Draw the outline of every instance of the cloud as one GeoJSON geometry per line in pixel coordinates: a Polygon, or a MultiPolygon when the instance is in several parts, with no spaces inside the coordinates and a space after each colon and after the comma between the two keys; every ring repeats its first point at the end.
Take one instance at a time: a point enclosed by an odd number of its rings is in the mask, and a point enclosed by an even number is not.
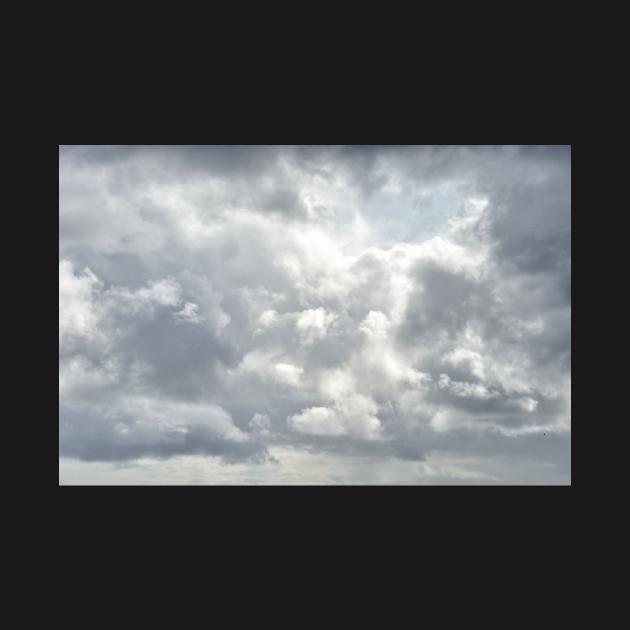
{"type": "Polygon", "coordinates": [[[74,273],[73,264],[66,259],[59,262],[59,339],[60,347],[70,337],[76,336],[83,337],[96,333],[96,326],[98,319],[98,314],[93,306],[92,297],[99,287],[99,282],[95,275],[87,268],[78,274],[74,273]]]}
{"type": "Polygon", "coordinates": [[[296,325],[302,336],[304,343],[311,343],[316,340],[324,338],[330,325],[334,320],[336,316],[332,313],[328,313],[322,307],[315,309],[308,309],[300,313],[296,321],[296,325]]]}
{"type": "MultiPolygon", "coordinates": [[[[550,481],[570,471],[571,306],[570,151],[565,147],[285,147],[71,146],[60,148],[59,375],[61,457],[106,462],[134,462],[144,458],[217,457],[239,471],[286,465],[276,453],[322,453],[322,458],[364,457],[388,463],[441,461],[440,483],[456,472],[463,481],[483,469],[480,479],[541,479],[529,463],[542,461],[550,481]],[[557,435],[552,449],[542,439],[557,435]],[[487,465],[494,456],[505,468],[487,465]]],[[[310,461],[306,455],[285,462],[310,461]]]]}
{"type": "Polygon", "coordinates": [[[335,410],[324,407],[311,407],[301,411],[300,413],[292,415],[288,419],[289,426],[300,432],[315,435],[325,435],[334,436],[346,434],[346,430],[338,415],[335,410]]]}
{"type": "Polygon", "coordinates": [[[60,427],[60,438],[65,455],[93,461],[112,460],[126,460],[144,456],[169,457],[184,454],[204,454],[220,456],[228,461],[246,458],[264,458],[266,454],[264,447],[256,440],[236,427],[225,410],[217,406],[178,402],[140,396],[120,396],[114,405],[110,404],[76,403],[62,406],[63,418],[60,427]]]}

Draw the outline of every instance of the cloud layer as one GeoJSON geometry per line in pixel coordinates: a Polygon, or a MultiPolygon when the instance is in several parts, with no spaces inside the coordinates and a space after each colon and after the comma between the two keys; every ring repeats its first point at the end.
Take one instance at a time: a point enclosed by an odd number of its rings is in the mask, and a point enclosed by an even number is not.
{"type": "Polygon", "coordinates": [[[566,147],[347,147],[60,146],[59,303],[60,478],[69,484],[95,478],[106,483],[250,483],[570,483],[571,247],[570,149],[566,147]],[[177,463],[190,472],[190,477],[172,471],[177,463]],[[147,478],[147,469],[162,471],[147,478]]]}

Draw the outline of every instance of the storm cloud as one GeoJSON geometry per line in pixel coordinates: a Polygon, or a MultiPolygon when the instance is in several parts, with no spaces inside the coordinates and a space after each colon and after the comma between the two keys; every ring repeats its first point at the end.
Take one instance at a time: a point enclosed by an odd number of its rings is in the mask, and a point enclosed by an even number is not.
{"type": "Polygon", "coordinates": [[[59,396],[60,483],[390,483],[403,484],[570,483],[571,397],[571,152],[564,146],[63,146],[59,149],[59,396]]]}

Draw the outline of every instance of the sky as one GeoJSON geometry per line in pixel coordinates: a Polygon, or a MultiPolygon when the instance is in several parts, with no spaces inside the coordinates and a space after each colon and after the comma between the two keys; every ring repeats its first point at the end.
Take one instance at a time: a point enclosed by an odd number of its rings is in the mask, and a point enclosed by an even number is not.
{"type": "Polygon", "coordinates": [[[344,485],[565,485],[571,483],[571,153],[570,146],[158,146],[66,146],[59,147],[59,483],[63,485],[344,485]]]}

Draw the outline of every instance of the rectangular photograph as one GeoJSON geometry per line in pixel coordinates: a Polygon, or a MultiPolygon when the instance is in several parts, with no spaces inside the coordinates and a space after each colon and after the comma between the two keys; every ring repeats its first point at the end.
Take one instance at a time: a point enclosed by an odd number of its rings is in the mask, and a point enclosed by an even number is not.
{"type": "Polygon", "coordinates": [[[571,485],[571,145],[59,145],[59,485],[255,485],[266,486],[571,485]]]}

